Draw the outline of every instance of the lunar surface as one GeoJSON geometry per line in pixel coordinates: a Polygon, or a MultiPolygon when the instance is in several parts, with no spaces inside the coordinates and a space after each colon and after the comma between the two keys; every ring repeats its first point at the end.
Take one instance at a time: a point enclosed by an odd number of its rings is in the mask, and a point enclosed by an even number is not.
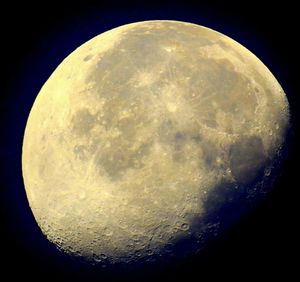
{"type": "Polygon", "coordinates": [[[29,116],[24,137],[22,161],[24,182],[29,203],[37,223],[47,238],[66,253],[93,263],[106,264],[144,262],[156,260],[162,257],[189,255],[201,250],[211,236],[217,236],[225,225],[240,215],[244,207],[263,193],[268,182],[273,176],[273,168],[280,156],[289,123],[288,101],[280,85],[264,64],[248,50],[230,38],[213,30],[193,24],[173,21],[147,21],[125,25],[101,34],[79,47],[62,62],[43,86],[35,101],[29,116]]]}

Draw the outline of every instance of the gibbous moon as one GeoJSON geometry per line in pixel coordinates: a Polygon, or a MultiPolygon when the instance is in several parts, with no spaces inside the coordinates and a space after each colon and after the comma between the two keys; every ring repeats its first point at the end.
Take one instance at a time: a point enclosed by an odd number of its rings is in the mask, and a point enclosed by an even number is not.
{"type": "Polygon", "coordinates": [[[24,182],[29,203],[37,223],[46,237],[64,252],[92,263],[108,264],[123,263],[144,263],[164,257],[188,255],[201,250],[211,236],[217,236],[226,224],[241,214],[241,207],[259,197],[274,174],[273,168],[280,157],[289,123],[288,101],[280,85],[264,64],[248,50],[227,36],[207,28],[189,23],[174,21],[145,21],[122,26],[104,33],[90,40],[71,53],[56,69],[41,89],[30,112],[24,136],[22,162],[24,182]]]}

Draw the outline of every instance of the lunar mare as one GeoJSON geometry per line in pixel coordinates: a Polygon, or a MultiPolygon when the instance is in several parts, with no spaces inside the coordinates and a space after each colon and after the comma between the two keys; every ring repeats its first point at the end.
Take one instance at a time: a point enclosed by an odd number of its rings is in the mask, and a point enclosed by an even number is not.
{"type": "Polygon", "coordinates": [[[65,252],[96,262],[108,263],[152,260],[157,256],[175,254],[178,241],[195,241],[191,252],[201,248],[208,233],[217,233],[222,222],[217,218],[211,219],[214,210],[220,206],[230,204],[232,198],[245,199],[268,179],[274,162],[279,157],[289,123],[288,103],[282,88],[264,64],[244,47],[226,36],[207,28],[193,24],[173,21],[148,21],[126,25],[101,34],[79,47],[62,62],[43,86],[35,101],[29,116],[24,137],[22,161],[24,182],[29,203],[38,224],[48,239],[65,252]]]}

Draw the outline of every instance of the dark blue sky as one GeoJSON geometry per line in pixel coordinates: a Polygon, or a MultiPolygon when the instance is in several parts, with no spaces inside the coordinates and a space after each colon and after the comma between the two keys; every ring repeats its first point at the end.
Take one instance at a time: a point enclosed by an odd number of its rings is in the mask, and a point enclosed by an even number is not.
{"type": "MultiPolygon", "coordinates": [[[[297,242],[292,235],[295,230],[296,218],[296,188],[295,184],[297,172],[296,163],[299,151],[296,147],[298,122],[299,102],[298,66],[297,27],[297,10],[291,1],[276,1],[264,6],[262,1],[240,1],[236,3],[229,1],[161,1],[161,3],[154,1],[84,1],[85,4],[72,3],[67,4],[40,1],[36,4],[30,4],[27,0],[25,4],[11,4],[1,8],[2,69],[0,103],[1,144],[0,148],[1,164],[1,233],[3,248],[4,265],[11,277],[20,274],[24,277],[39,281],[45,275],[53,279],[59,276],[76,280],[87,274],[91,277],[99,275],[88,268],[73,264],[57,253],[55,249],[41,234],[33,218],[26,199],[21,172],[21,149],[24,130],[29,111],[38,92],[49,76],[63,59],[76,48],[93,37],[109,29],[132,22],[156,19],[168,19],[186,21],[206,26],[221,32],[236,40],[252,51],[269,67],[288,95],[293,116],[294,133],[289,156],[283,174],[276,183],[275,188],[264,204],[258,207],[253,213],[206,253],[202,259],[196,258],[187,265],[181,265],[182,271],[174,276],[175,281],[201,273],[228,278],[230,273],[236,277],[239,271],[250,272],[254,275],[260,271],[271,278],[292,270],[292,250],[297,242]]],[[[156,276],[167,275],[161,271],[156,276]]],[[[172,268],[171,272],[178,273],[172,268]]]]}

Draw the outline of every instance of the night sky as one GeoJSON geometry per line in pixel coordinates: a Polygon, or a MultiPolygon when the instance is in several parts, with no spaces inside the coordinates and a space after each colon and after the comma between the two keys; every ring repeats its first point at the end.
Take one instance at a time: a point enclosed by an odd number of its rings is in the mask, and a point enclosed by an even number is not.
{"type": "MultiPolygon", "coordinates": [[[[287,282],[296,274],[297,264],[295,255],[299,240],[296,231],[299,220],[297,216],[298,210],[297,184],[296,180],[299,168],[297,161],[299,150],[296,146],[298,142],[299,114],[299,46],[295,41],[299,34],[297,27],[299,15],[293,1],[272,1],[267,5],[260,1],[239,1],[237,5],[229,1],[205,1],[186,1],[119,1],[82,1],[82,5],[72,2],[70,6],[60,2],[40,1],[36,5],[27,2],[20,4],[13,3],[0,7],[2,62],[0,102],[0,148],[1,166],[0,170],[1,248],[1,276],[8,275],[7,281],[12,281],[18,277],[35,281],[52,280],[61,278],[65,281],[110,281],[111,273],[94,269],[71,261],[55,249],[42,234],[35,222],[27,201],[23,184],[21,168],[21,153],[24,130],[29,112],[36,96],[42,86],[61,61],[76,48],[98,34],[121,25],[138,21],[160,19],[180,20],[195,23],[212,28],[233,38],[253,52],[272,72],[287,94],[291,109],[293,126],[288,138],[289,150],[282,172],[269,196],[232,229],[206,249],[201,256],[193,257],[186,262],[166,267],[147,274],[147,279],[139,280],[140,273],[134,273],[135,277],[132,281],[158,281],[172,278],[173,281],[203,281],[204,277],[208,279],[238,279],[242,281],[246,278],[263,279],[273,279],[282,276],[287,282]]],[[[114,279],[125,280],[123,275],[114,275],[114,279]]]]}

